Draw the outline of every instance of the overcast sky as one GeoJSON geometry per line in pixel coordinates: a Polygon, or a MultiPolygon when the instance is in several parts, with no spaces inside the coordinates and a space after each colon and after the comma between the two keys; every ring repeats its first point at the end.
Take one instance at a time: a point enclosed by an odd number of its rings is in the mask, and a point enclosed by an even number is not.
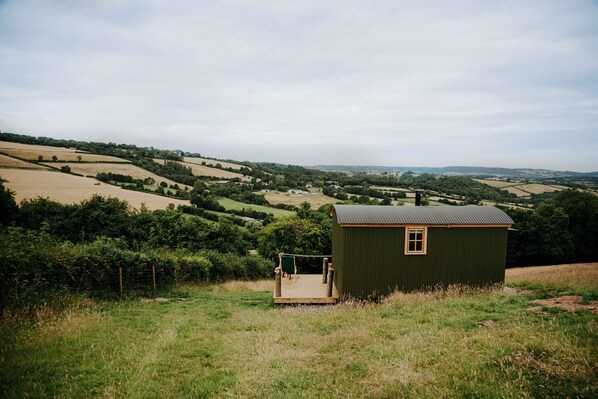
{"type": "Polygon", "coordinates": [[[598,171],[598,2],[594,1],[325,1],[250,1],[0,0],[0,130],[24,134],[124,143],[197,152],[210,157],[301,164],[351,164],[429,166],[469,165],[598,171]]]}

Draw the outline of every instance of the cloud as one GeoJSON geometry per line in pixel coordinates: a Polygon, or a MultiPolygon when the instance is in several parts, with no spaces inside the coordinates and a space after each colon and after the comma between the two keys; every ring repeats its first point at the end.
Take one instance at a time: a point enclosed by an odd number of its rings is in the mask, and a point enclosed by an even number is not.
{"type": "Polygon", "coordinates": [[[442,166],[447,165],[518,166],[598,171],[598,142],[595,138],[598,122],[598,5],[589,1],[473,2],[340,1],[308,2],[184,1],[9,1],[0,2],[0,130],[86,140],[103,140],[182,149],[218,157],[303,164],[344,163],[442,166]]]}

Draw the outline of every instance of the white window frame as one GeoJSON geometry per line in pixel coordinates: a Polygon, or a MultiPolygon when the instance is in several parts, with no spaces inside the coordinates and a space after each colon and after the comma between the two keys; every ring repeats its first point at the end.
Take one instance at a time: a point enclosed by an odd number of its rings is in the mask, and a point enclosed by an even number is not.
{"type": "Polygon", "coordinates": [[[405,232],[404,255],[427,255],[427,240],[428,226],[405,226],[405,232]],[[409,243],[415,240],[410,240],[410,232],[415,230],[422,231],[422,249],[419,251],[415,250],[411,251],[409,249],[409,243]]]}

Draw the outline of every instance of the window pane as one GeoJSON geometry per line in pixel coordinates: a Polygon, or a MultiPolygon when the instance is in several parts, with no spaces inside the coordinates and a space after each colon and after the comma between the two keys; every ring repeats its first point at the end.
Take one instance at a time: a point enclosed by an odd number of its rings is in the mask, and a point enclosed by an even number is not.
{"type": "Polygon", "coordinates": [[[409,251],[414,251],[415,249],[415,242],[411,241],[409,243],[409,251]]]}
{"type": "Polygon", "coordinates": [[[423,243],[421,241],[417,241],[419,242],[416,242],[416,251],[421,252],[423,249],[423,243]]]}
{"type": "Polygon", "coordinates": [[[416,236],[415,231],[411,230],[409,234],[409,240],[415,240],[416,238],[416,236]]]}
{"type": "Polygon", "coordinates": [[[422,240],[422,236],[423,232],[420,230],[416,230],[416,240],[422,240]]]}

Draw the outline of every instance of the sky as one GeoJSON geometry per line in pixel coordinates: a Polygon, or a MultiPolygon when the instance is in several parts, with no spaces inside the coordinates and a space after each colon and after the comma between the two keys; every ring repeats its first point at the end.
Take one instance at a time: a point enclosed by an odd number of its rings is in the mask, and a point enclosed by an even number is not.
{"type": "Polygon", "coordinates": [[[0,130],[37,136],[122,143],[195,152],[214,158],[310,165],[323,164],[411,166],[480,166],[541,168],[559,170],[598,171],[598,1],[351,1],[316,1],[42,0],[0,0],[0,130]]]}

